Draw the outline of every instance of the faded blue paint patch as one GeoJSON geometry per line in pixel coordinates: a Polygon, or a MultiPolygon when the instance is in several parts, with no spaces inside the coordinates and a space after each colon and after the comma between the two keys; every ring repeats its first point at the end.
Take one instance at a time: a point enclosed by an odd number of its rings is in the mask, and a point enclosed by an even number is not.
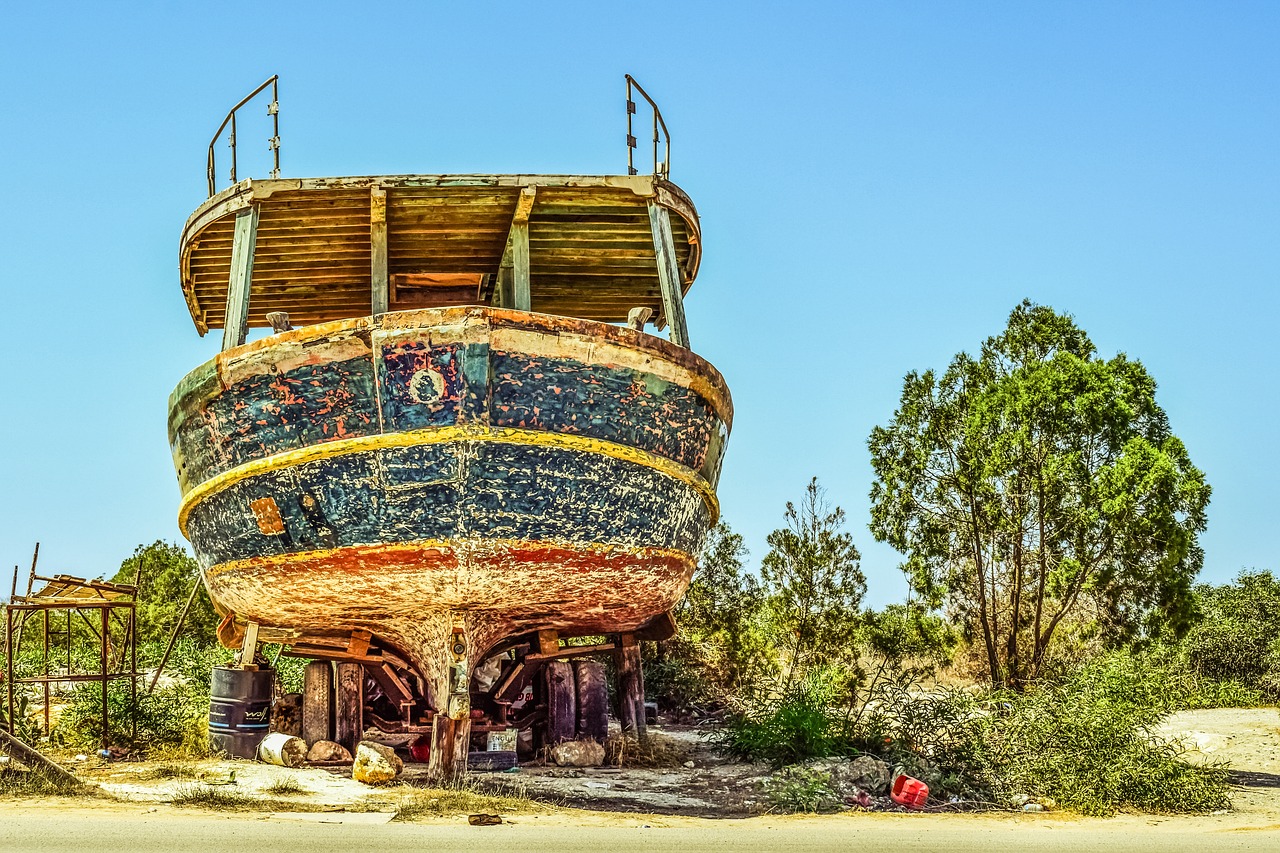
{"type": "Polygon", "coordinates": [[[321,444],[337,439],[378,434],[379,426],[376,412],[372,359],[368,356],[307,366],[282,373],[260,374],[231,386],[206,404],[201,417],[188,417],[182,428],[193,436],[183,439],[186,446],[203,440],[212,451],[206,458],[209,466],[196,482],[246,462],[291,449],[321,444]]]}
{"type": "Polygon", "coordinates": [[[385,432],[397,432],[458,423],[464,395],[464,347],[458,344],[434,346],[422,341],[403,341],[382,348],[378,366],[378,378],[382,393],[382,413],[385,432]]]}
{"type": "Polygon", "coordinates": [[[685,483],[636,463],[571,449],[467,441],[353,453],[245,479],[202,501],[191,513],[187,532],[203,565],[316,549],[466,537],[556,542],[579,546],[596,544],[668,548],[696,554],[709,523],[709,513],[700,495],[685,483]],[[263,535],[248,504],[262,497],[274,498],[286,527],[285,535],[263,535]]]}
{"type": "Polygon", "coordinates": [[[585,435],[642,449],[702,471],[713,437],[725,429],[709,403],[691,389],[634,369],[585,364],[571,359],[553,359],[494,350],[492,354],[491,424],[502,427],[515,427],[585,435]]]}

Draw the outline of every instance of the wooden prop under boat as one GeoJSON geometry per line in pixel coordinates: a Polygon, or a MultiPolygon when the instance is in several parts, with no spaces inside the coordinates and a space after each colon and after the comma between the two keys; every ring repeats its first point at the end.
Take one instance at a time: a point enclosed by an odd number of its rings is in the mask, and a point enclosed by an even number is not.
{"type": "Polygon", "coordinates": [[[223,352],[185,377],[170,398],[169,437],[183,497],[179,517],[217,609],[263,638],[305,649],[339,649],[332,659],[361,660],[349,638],[369,637],[420,680],[423,695],[393,676],[408,732],[425,702],[441,747],[441,723],[450,719],[465,743],[477,664],[522,636],[543,638],[537,655],[552,659],[561,649],[546,637],[641,633],[670,610],[686,590],[703,537],[719,516],[715,490],[733,411],[721,374],[689,350],[681,299],[696,274],[701,249],[698,215],[685,194],[658,173],[652,176],[428,176],[242,181],[207,200],[186,223],[180,254],[184,292],[197,329],[224,328],[223,352]],[[643,331],[646,312],[670,329],[671,341],[643,331]],[[245,343],[248,327],[279,326],[269,337],[245,343]],[[276,311],[308,325],[292,330],[276,311]]]}

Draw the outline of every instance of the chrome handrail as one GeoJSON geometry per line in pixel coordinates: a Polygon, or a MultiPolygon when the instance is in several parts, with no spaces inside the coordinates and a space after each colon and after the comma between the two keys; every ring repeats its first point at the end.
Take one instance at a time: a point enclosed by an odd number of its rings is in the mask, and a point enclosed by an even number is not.
{"type": "Polygon", "coordinates": [[[272,99],[267,109],[268,115],[273,118],[273,135],[269,141],[269,150],[273,151],[274,165],[269,177],[278,178],[280,173],[279,164],[279,151],[280,145],[278,111],[278,75],[273,75],[231,109],[213,137],[208,147],[207,164],[208,191],[211,198],[216,192],[215,163],[215,144],[229,122],[231,126],[229,141],[232,160],[230,178],[232,184],[236,183],[237,177],[236,142],[236,112],[270,85],[272,89],[272,99]]]}
{"type": "Polygon", "coordinates": [[[637,141],[633,133],[632,118],[636,113],[636,104],[632,96],[633,87],[650,105],[653,115],[653,143],[654,175],[665,179],[669,177],[670,165],[670,136],[657,104],[630,74],[626,74],[627,90],[627,134],[628,156],[628,175],[639,174],[633,162],[637,141]],[[665,159],[660,161],[658,157],[659,127],[665,140],[665,159]]]}

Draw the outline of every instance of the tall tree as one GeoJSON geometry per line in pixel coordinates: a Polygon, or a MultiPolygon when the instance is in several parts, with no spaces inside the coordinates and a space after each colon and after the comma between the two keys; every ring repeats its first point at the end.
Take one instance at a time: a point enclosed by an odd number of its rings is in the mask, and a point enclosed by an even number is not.
{"type": "Polygon", "coordinates": [[[831,507],[816,477],[811,480],[799,505],[788,502],[785,515],[786,525],[770,533],[767,539],[770,550],[762,562],[762,576],[784,655],[784,689],[794,683],[796,678],[822,665],[853,663],[860,617],[859,607],[866,588],[865,577],[860,568],[860,556],[849,534],[843,530],[845,515],[840,506],[831,507]]]}
{"type": "MultiPolygon", "coordinates": [[[[119,583],[133,583],[135,576],[139,578],[137,605],[138,638],[142,642],[164,642],[176,625],[193,585],[200,583],[199,567],[195,559],[181,546],[157,540],[148,546],[139,545],[133,555],[125,559],[113,580],[119,583]]],[[[182,635],[190,637],[201,645],[213,644],[218,619],[205,590],[199,589],[183,624],[182,635]]]]}
{"type": "Polygon", "coordinates": [[[773,661],[764,618],[765,598],[759,579],[745,571],[746,548],[741,535],[734,533],[728,523],[723,521],[711,530],[700,553],[697,569],[685,597],[677,607],[675,615],[685,640],[697,650],[695,656],[705,681],[718,690],[737,694],[771,671],[773,661]]]}
{"type": "Polygon", "coordinates": [[[1114,634],[1130,633],[1153,615],[1175,631],[1185,630],[1191,617],[1191,583],[1204,559],[1196,537],[1203,531],[1210,490],[1155,400],[1156,383],[1142,365],[1122,354],[1104,361],[1071,317],[1025,301],[1012,311],[1005,332],[984,342],[978,359],[961,352],[940,379],[933,371],[906,375],[899,407],[889,425],[875,428],[868,440],[876,479],[871,490],[873,535],[908,555],[903,567],[911,586],[935,607],[947,603],[981,644],[992,683],[1020,688],[1040,675],[1058,626],[1088,609],[1114,634]]]}

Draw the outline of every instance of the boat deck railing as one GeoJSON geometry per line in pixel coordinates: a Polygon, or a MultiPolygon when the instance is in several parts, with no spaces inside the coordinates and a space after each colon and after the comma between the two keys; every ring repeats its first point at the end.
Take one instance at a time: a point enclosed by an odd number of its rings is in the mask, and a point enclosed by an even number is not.
{"type": "Polygon", "coordinates": [[[280,140],[279,130],[278,75],[274,75],[244,98],[229,111],[210,142],[207,157],[208,196],[213,197],[217,191],[216,178],[215,145],[225,129],[230,125],[229,144],[231,154],[230,183],[234,185],[237,181],[236,130],[236,119],[237,111],[271,86],[271,100],[267,107],[267,115],[273,119],[273,134],[269,141],[269,149],[273,154],[273,168],[269,176],[274,179],[280,177],[280,164],[279,160],[280,140]]]}
{"type": "Polygon", "coordinates": [[[652,141],[653,147],[654,175],[665,180],[669,178],[670,166],[670,136],[657,104],[631,75],[626,74],[627,98],[626,104],[627,118],[628,175],[637,175],[638,171],[634,164],[634,154],[637,147],[637,139],[633,134],[633,118],[638,110],[632,95],[633,88],[647,101],[651,108],[653,123],[652,141]],[[665,140],[665,154],[662,160],[658,159],[659,144],[660,140],[665,140]]]}
{"type": "MultiPolygon", "coordinates": [[[[273,154],[273,167],[269,176],[274,179],[280,177],[280,153],[278,75],[273,75],[236,104],[227,114],[212,138],[208,148],[206,168],[209,198],[217,194],[216,159],[215,146],[229,124],[230,130],[228,138],[231,160],[229,179],[231,184],[237,183],[237,112],[270,86],[271,100],[267,107],[267,115],[272,118],[272,135],[268,141],[268,148],[273,154]]],[[[670,135],[660,110],[655,101],[631,75],[625,76],[627,88],[626,110],[627,121],[628,175],[635,175],[639,173],[635,165],[635,152],[638,146],[634,124],[638,109],[633,93],[638,93],[650,106],[652,117],[653,174],[665,180],[670,178],[670,135]],[[662,146],[663,156],[659,158],[660,142],[662,146]]]]}

